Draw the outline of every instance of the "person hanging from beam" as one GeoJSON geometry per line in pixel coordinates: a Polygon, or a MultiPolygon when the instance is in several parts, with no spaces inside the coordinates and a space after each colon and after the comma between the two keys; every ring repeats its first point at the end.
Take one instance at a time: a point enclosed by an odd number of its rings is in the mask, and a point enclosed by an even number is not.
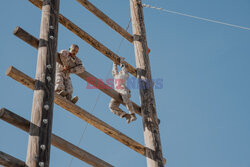
{"type": "Polygon", "coordinates": [[[70,101],[75,104],[78,100],[78,97],[76,96],[72,98],[73,90],[72,84],[70,76],[71,73],[79,74],[85,71],[84,65],[83,67],[82,61],[76,56],[77,52],[78,54],[79,46],[75,44],[72,44],[69,49],[70,50],[63,50],[59,53],[57,59],[59,59],[59,64],[57,60],[56,67],[56,77],[55,92],[64,97],[70,101]]]}
{"type": "Polygon", "coordinates": [[[137,119],[136,117],[132,103],[129,98],[131,97],[130,90],[127,88],[126,83],[126,82],[129,77],[129,75],[125,65],[124,64],[124,59],[126,58],[120,57],[120,62],[121,70],[119,73],[118,70],[117,65],[114,61],[113,63],[113,67],[112,74],[114,78],[114,87],[117,92],[119,92],[122,97],[123,101],[125,104],[130,113],[130,114],[127,113],[123,111],[119,108],[120,102],[112,98],[109,104],[110,111],[115,114],[122,118],[126,118],[127,123],[129,123],[136,120],[137,119]]]}

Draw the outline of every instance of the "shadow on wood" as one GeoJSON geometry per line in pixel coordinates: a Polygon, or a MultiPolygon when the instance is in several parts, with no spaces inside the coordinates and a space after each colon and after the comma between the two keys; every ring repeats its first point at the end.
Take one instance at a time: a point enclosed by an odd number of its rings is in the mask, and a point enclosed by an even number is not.
{"type": "MultiPolygon", "coordinates": [[[[104,161],[85,151],[76,146],[57,136],[53,134],[52,135],[51,137],[52,141],[52,145],[81,160],[89,164],[90,165],[101,167],[111,167],[113,166],[104,161]]],[[[0,111],[0,119],[1,119],[22,130],[28,133],[30,133],[30,135],[35,135],[39,133],[39,127],[31,123],[27,120],[12,112],[4,108],[3,107],[0,111]],[[33,132],[29,132],[30,126],[34,127],[33,130],[34,128],[33,132]]],[[[1,156],[2,156],[0,151],[0,165],[1,163],[1,156]]],[[[18,161],[12,161],[15,162],[20,162],[18,161]]]]}
{"type": "MultiPolygon", "coordinates": [[[[113,138],[127,146],[137,152],[144,156],[145,156],[145,153],[146,149],[144,146],[130,138],[125,135],[117,130],[106,123],[102,121],[78,106],[69,101],[63,97],[55,93],[54,96],[55,103],[76,116],[83,120],[87,122],[91,125],[95,127],[113,138]]],[[[10,77],[31,89],[34,90],[34,86],[35,80],[31,78],[15,68],[11,66],[12,67],[9,67],[6,73],[6,75],[10,77]]]]}
{"type": "Polygon", "coordinates": [[[0,151],[0,165],[2,165],[8,167],[29,167],[27,166],[26,166],[25,162],[22,161],[12,156],[0,151]]]}
{"type": "MultiPolygon", "coordinates": [[[[78,75],[77,73],[77,75],[84,80],[94,86],[98,88],[103,92],[112,98],[116,99],[117,101],[122,102],[122,99],[119,93],[109,86],[107,85],[102,81],[98,79],[93,75],[86,71],[78,75]]],[[[39,43],[38,39],[33,36],[24,30],[20,27],[16,27],[16,28],[13,33],[13,34],[27,43],[37,49],[38,47],[38,43],[39,43]]],[[[132,103],[136,113],[139,115],[141,115],[141,109],[138,105],[133,102],[132,103]]],[[[56,61],[60,63],[60,59],[56,59],[58,60],[56,61]]],[[[122,103],[123,105],[125,104],[123,103],[122,103]]],[[[57,54],[59,54],[58,52],[57,54]]]]}

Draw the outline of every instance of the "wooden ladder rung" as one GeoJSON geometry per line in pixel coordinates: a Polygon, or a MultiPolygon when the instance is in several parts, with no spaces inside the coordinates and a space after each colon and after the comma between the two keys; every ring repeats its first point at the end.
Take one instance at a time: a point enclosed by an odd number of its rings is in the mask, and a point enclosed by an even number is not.
{"type": "MultiPolygon", "coordinates": [[[[93,84],[96,83],[105,87],[105,89],[99,89],[103,92],[112,98],[116,99],[118,101],[122,102],[122,99],[118,92],[116,91],[112,88],[107,85],[100,80],[99,80],[93,75],[86,71],[80,74],[77,74],[78,76],[87,82],[95,86],[97,86],[93,84]]],[[[16,27],[16,28],[13,33],[19,38],[21,39],[30,45],[37,49],[38,49],[39,44],[39,40],[24,30],[20,27],[16,27]]],[[[141,115],[141,109],[138,105],[133,102],[132,103],[136,113],[139,115],[141,115]]],[[[123,103],[122,103],[123,105],[125,104],[123,103]]],[[[57,54],[59,54],[58,52],[57,54]]],[[[57,61],[59,61],[58,59],[57,61]]],[[[97,87],[98,89],[98,86],[97,87]]]]}
{"type": "MultiPolygon", "coordinates": [[[[146,155],[146,151],[150,151],[154,154],[154,151],[144,146],[127,136],[122,133],[111,126],[104,122],[78,106],[67,100],[63,97],[55,93],[54,96],[54,102],[58,105],[70,112],[79,118],[87,122],[101,131],[132,149],[140,154],[144,156],[146,155]]],[[[35,80],[18,70],[12,66],[10,66],[5,74],[27,87],[33,90],[34,90],[35,86],[35,80]]]]}
{"type": "Polygon", "coordinates": [[[114,30],[117,32],[130,42],[133,43],[133,36],[125,30],[119,25],[100,10],[87,0],[77,0],[78,2],[88,10],[95,15],[109,26],[114,30]]]}
{"type": "Polygon", "coordinates": [[[22,161],[12,156],[1,151],[0,152],[0,165],[10,167],[27,167],[25,163],[25,162],[22,161]]]}
{"type": "MultiPolygon", "coordinates": [[[[109,49],[86,32],[80,28],[71,21],[65,17],[61,14],[59,14],[59,22],[69,30],[71,31],[86,42],[104,55],[113,61],[119,64],[120,60],[120,57],[109,49]]],[[[126,66],[129,73],[136,77],[137,73],[137,70],[133,66],[126,62],[123,63],[126,65],[126,66]]],[[[41,9],[42,7],[42,1],[40,0],[29,0],[32,4],[41,9]]]]}
{"type": "MultiPolygon", "coordinates": [[[[54,134],[52,134],[51,139],[51,144],[56,147],[69,154],[89,164],[90,165],[94,166],[113,167],[110,164],[100,159],[84,150],[76,146],[65,140],[54,134]]],[[[39,131],[39,127],[33,124],[27,120],[20,116],[4,108],[3,107],[0,111],[0,119],[1,119],[22,130],[28,133],[29,133],[31,123],[35,130],[34,133],[38,133],[39,131]]],[[[0,151],[0,165],[1,163],[1,157],[2,155],[0,151]]]]}

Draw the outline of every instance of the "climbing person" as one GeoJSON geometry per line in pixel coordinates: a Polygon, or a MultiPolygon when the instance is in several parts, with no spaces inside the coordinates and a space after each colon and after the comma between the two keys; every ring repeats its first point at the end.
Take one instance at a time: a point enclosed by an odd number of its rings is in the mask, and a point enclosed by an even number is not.
{"type": "Polygon", "coordinates": [[[85,71],[84,65],[83,67],[82,61],[75,55],[77,54],[79,49],[78,45],[74,44],[72,44],[69,49],[70,50],[64,50],[60,51],[60,54],[58,54],[56,66],[55,88],[55,92],[60,95],[64,97],[70,101],[75,104],[78,100],[78,97],[76,96],[72,98],[73,90],[72,84],[70,76],[71,73],[79,74],[85,71]]]}
{"type": "Polygon", "coordinates": [[[130,91],[126,86],[126,82],[129,77],[124,61],[125,58],[121,57],[120,58],[120,62],[121,70],[119,73],[118,70],[117,65],[114,61],[113,66],[112,74],[114,78],[114,87],[117,92],[119,92],[122,98],[123,102],[129,111],[130,114],[127,113],[120,109],[119,106],[122,103],[112,98],[109,104],[110,111],[115,114],[122,118],[126,118],[127,123],[129,123],[136,120],[137,119],[135,114],[133,105],[129,98],[131,97],[130,91]]]}

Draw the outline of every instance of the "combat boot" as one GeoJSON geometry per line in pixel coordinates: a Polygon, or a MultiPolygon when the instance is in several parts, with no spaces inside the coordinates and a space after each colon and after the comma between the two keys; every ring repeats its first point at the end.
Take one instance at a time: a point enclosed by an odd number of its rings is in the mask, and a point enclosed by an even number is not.
{"type": "Polygon", "coordinates": [[[127,123],[129,124],[131,121],[131,115],[126,113],[123,113],[121,116],[121,118],[126,118],[127,123]]]}
{"type": "Polygon", "coordinates": [[[134,113],[130,114],[131,118],[130,117],[130,122],[137,120],[137,118],[135,114],[136,113],[134,113]]]}
{"type": "Polygon", "coordinates": [[[74,96],[71,100],[71,102],[75,104],[79,99],[78,96],[74,96]]]}

